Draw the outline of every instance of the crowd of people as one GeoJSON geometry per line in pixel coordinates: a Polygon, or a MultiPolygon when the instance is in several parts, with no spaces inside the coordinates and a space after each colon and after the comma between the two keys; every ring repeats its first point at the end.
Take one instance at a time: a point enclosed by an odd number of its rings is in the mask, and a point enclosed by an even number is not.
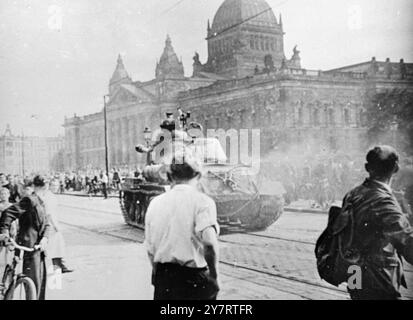
{"type": "Polygon", "coordinates": [[[108,194],[114,193],[120,190],[122,181],[127,177],[139,176],[140,172],[139,169],[131,170],[127,167],[123,168],[124,169],[112,168],[107,176],[105,170],[101,169],[89,170],[80,170],[75,172],[59,173],[50,175],[51,181],[51,187],[53,192],[62,194],[71,191],[82,192],[91,195],[95,195],[102,194],[106,199],[108,194]]]}
{"type": "Polygon", "coordinates": [[[45,300],[47,275],[46,264],[46,259],[50,259],[55,270],[59,269],[63,273],[73,272],[73,269],[69,268],[64,260],[65,254],[65,243],[60,228],[58,215],[59,211],[57,201],[54,194],[50,191],[50,181],[45,177],[38,175],[21,179],[17,176],[10,176],[0,173],[0,247],[1,255],[5,262],[10,261],[11,257],[5,244],[9,243],[9,239],[15,240],[18,244],[26,247],[36,249],[32,252],[25,252],[23,263],[23,273],[32,279],[35,285],[37,294],[37,299],[45,300]]]}
{"type": "MultiPolygon", "coordinates": [[[[48,182],[48,187],[50,191],[56,194],[63,194],[69,192],[80,192],[92,195],[103,195],[106,199],[109,193],[116,193],[120,190],[122,181],[128,177],[138,177],[141,173],[140,168],[130,169],[127,165],[122,168],[113,168],[109,170],[109,175],[106,175],[106,170],[98,168],[91,170],[82,170],[67,172],[50,172],[41,174],[48,182]]],[[[0,173],[0,187],[4,187],[8,189],[10,193],[10,202],[14,203],[24,191],[25,186],[32,181],[36,174],[34,173],[24,176],[16,174],[12,174],[0,173]]]]}
{"type": "MultiPolygon", "coordinates": [[[[311,156],[305,155],[300,157],[288,155],[286,156],[273,156],[270,161],[264,161],[261,165],[261,172],[282,183],[286,191],[285,198],[285,203],[288,205],[295,201],[304,200],[309,200],[311,208],[317,208],[326,209],[334,203],[342,200],[347,191],[354,187],[365,175],[363,168],[362,156],[345,156],[329,153],[322,156],[311,156]]],[[[401,171],[395,176],[392,182],[392,186],[395,192],[399,196],[403,196],[413,207],[413,160],[407,157],[401,161],[402,167],[401,171]]]]}

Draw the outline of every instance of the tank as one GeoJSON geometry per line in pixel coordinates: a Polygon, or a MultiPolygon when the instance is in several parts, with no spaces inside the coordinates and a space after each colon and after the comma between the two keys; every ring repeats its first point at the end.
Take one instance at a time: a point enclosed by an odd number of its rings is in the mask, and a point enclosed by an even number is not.
{"type": "MultiPolygon", "coordinates": [[[[255,173],[252,167],[247,165],[233,165],[225,163],[226,157],[218,140],[214,138],[198,138],[187,143],[186,147],[203,160],[203,173],[199,185],[200,190],[211,197],[215,201],[217,208],[217,217],[222,232],[235,232],[264,230],[275,222],[283,213],[285,189],[280,183],[272,181],[266,181],[265,175],[255,173]]],[[[120,191],[119,200],[124,219],[127,224],[143,229],[145,220],[145,214],[149,204],[152,199],[173,187],[167,177],[167,163],[154,163],[149,156],[155,149],[141,145],[136,147],[136,151],[148,154],[147,164],[139,177],[125,179],[120,191]]],[[[159,142],[153,142],[153,146],[159,142]]]]}

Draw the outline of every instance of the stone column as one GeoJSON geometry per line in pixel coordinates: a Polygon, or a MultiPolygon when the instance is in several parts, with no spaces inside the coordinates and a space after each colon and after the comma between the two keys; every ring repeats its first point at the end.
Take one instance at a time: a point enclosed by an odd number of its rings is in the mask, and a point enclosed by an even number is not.
{"type": "Polygon", "coordinates": [[[129,137],[129,143],[128,147],[129,155],[129,161],[130,165],[134,165],[136,162],[136,157],[134,147],[136,143],[135,129],[136,125],[136,116],[133,116],[129,117],[129,133],[128,131],[129,137]]]}
{"type": "Polygon", "coordinates": [[[142,115],[138,114],[135,118],[136,120],[134,121],[136,121],[134,129],[134,140],[135,145],[138,144],[142,143],[143,139],[143,135],[144,127],[142,115]]]}
{"type": "Polygon", "coordinates": [[[116,154],[116,162],[117,166],[120,166],[122,162],[122,151],[121,146],[122,136],[121,125],[121,121],[118,117],[118,119],[116,119],[115,132],[115,140],[116,148],[115,146],[116,154]]]}
{"type": "Polygon", "coordinates": [[[129,162],[129,155],[128,151],[129,147],[128,143],[129,139],[128,136],[129,128],[128,123],[128,119],[127,117],[123,117],[122,120],[122,162],[126,164],[130,163],[129,162]]]}
{"type": "MultiPolygon", "coordinates": [[[[110,164],[112,167],[114,163],[115,165],[115,152],[114,133],[115,133],[114,126],[114,121],[110,120],[109,122],[108,120],[108,155],[110,164]]],[[[103,138],[103,145],[104,143],[104,136],[103,138]]]]}
{"type": "Polygon", "coordinates": [[[117,161],[116,152],[116,120],[112,120],[111,123],[110,137],[108,137],[110,142],[111,142],[109,145],[109,153],[110,151],[112,161],[111,162],[112,167],[116,165],[117,161]]]}

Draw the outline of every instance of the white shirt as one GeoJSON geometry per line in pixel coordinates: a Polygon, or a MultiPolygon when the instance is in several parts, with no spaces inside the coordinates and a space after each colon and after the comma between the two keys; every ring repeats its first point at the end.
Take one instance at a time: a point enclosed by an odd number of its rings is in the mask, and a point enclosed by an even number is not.
{"type": "Polygon", "coordinates": [[[216,228],[217,234],[219,231],[215,202],[209,197],[190,185],[183,184],[174,186],[171,190],[155,198],[151,201],[147,211],[145,222],[145,244],[148,251],[153,257],[155,263],[176,263],[184,266],[196,268],[202,268],[207,266],[204,256],[203,245],[201,241],[201,235],[202,231],[211,226],[216,228]]]}
{"type": "Polygon", "coordinates": [[[104,183],[106,183],[107,185],[108,181],[108,178],[106,174],[103,174],[101,178],[101,182],[104,183]]]}

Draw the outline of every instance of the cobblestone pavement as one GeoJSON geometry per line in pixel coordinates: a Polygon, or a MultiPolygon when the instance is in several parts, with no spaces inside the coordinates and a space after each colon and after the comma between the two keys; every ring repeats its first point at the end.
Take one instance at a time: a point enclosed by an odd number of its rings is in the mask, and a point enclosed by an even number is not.
{"type": "MultiPolygon", "coordinates": [[[[314,253],[314,244],[319,234],[326,224],[327,215],[321,214],[298,212],[285,212],[279,220],[265,231],[252,234],[232,234],[220,236],[220,251],[221,273],[225,276],[222,280],[224,290],[221,294],[227,299],[346,299],[347,295],[344,288],[336,288],[319,279],[316,269],[314,253]]],[[[108,200],[61,196],[61,205],[73,212],[73,216],[66,215],[62,220],[69,225],[75,225],[104,235],[108,235],[127,240],[143,242],[143,233],[136,229],[125,225],[122,222],[117,200],[112,198],[108,200]]],[[[410,265],[407,274],[410,288],[413,288],[413,273],[410,265]]],[[[413,299],[413,293],[405,291],[405,296],[413,299]]]]}
{"type": "MultiPolygon", "coordinates": [[[[316,240],[327,223],[327,215],[310,213],[294,213],[286,212],[278,221],[265,231],[252,234],[237,234],[222,236],[221,255],[221,260],[230,265],[255,269],[276,276],[298,281],[307,284],[303,294],[312,293],[305,296],[318,299],[329,298],[328,296],[320,295],[320,287],[328,289],[329,294],[334,295],[329,291],[336,290],[338,295],[346,292],[345,287],[335,288],[319,278],[316,266],[314,251],[316,240]]],[[[406,264],[406,277],[410,290],[403,290],[403,295],[409,299],[413,299],[413,267],[406,264]]],[[[301,290],[295,292],[301,294],[301,290]]]]}

